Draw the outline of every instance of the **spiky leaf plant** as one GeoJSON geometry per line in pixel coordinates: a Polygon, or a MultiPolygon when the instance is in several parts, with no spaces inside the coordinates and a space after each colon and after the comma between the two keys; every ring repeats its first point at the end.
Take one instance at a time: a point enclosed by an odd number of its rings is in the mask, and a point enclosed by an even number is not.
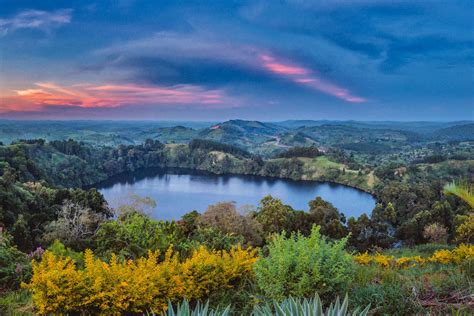
{"type": "Polygon", "coordinates": [[[272,306],[269,304],[255,306],[252,315],[255,316],[367,316],[370,306],[368,306],[362,310],[358,308],[352,312],[348,311],[348,298],[347,294],[341,304],[339,297],[325,310],[324,310],[319,296],[317,293],[314,298],[308,299],[288,298],[281,302],[274,301],[272,306]]]}
{"type": "Polygon", "coordinates": [[[467,203],[470,207],[474,209],[474,187],[472,184],[468,184],[467,182],[453,182],[444,186],[444,193],[446,194],[450,194],[454,195],[458,197],[467,203]]]}
{"type": "Polygon", "coordinates": [[[170,302],[167,311],[162,314],[164,316],[226,316],[230,315],[230,311],[231,309],[229,305],[223,310],[214,310],[209,308],[209,304],[208,300],[204,305],[198,302],[194,309],[190,306],[189,301],[185,299],[185,300],[177,305],[175,310],[170,302]]]}

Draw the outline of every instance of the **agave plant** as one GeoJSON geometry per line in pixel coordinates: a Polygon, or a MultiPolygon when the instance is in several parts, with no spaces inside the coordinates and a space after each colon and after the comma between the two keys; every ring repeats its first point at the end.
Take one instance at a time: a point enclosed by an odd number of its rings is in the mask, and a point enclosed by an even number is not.
{"type": "Polygon", "coordinates": [[[453,182],[444,186],[444,193],[446,194],[450,194],[454,195],[458,197],[470,205],[471,208],[474,208],[474,186],[469,184],[465,182],[455,183],[457,182],[453,182]]]}
{"type": "Polygon", "coordinates": [[[231,311],[230,305],[223,310],[214,310],[209,308],[209,300],[204,305],[198,302],[194,309],[190,306],[189,301],[185,299],[184,301],[180,303],[176,306],[176,311],[173,307],[171,303],[169,303],[167,311],[162,314],[162,316],[226,316],[230,315],[230,309],[231,311]]]}
{"type": "Polygon", "coordinates": [[[369,311],[370,305],[363,310],[357,309],[352,312],[348,311],[348,298],[347,294],[341,304],[339,297],[324,311],[319,295],[317,294],[311,299],[307,299],[289,298],[281,302],[273,301],[273,307],[269,304],[255,306],[252,315],[255,316],[366,316],[369,311]]]}

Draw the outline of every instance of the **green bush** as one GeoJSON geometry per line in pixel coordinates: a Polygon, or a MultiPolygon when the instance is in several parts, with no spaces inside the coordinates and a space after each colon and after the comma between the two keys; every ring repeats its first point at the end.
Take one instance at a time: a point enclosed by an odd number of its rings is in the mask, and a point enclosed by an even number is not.
{"type": "Polygon", "coordinates": [[[335,303],[331,303],[329,307],[324,311],[319,295],[317,294],[311,299],[289,298],[281,302],[274,301],[272,306],[268,304],[261,306],[256,305],[252,314],[254,316],[271,316],[275,315],[280,316],[312,316],[316,315],[323,316],[344,316],[348,315],[359,316],[365,316],[369,313],[370,304],[363,311],[358,308],[351,312],[348,309],[349,303],[347,294],[341,304],[339,297],[337,297],[335,303]]]}
{"type": "Polygon", "coordinates": [[[123,258],[130,259],[135,259],[143,256],[147,254],[148,250],[158,250],[165,252],[172,244],[179,244],[181,237],[181,233],[177,224],[173,222],[158,221],[154,220],[143,214],[136,212],[131,212],[121,216],[116,220],[110,220],[101,224],[95,236],[96,251],[103,257],[108,257],[113,253],[123,258]]]}
{"type": "Polygon", "coordinates": [[[301,297],[308,297],[317,292],[324,296],[335,295],[345,292],[354,275],[354,263],[351,255],[344,250],[348,238],[333,242],[328,241],[325,237],[321,236],[319,226],[314,226],[309,237],[305,237],[300,234],[292,234],[288,239],[285,234],[275,235],[268,246],[268,256],[260,259],[254,266],[257,284],[265,296],[271,299],[280,300],[290,296],[301,297]]]}
{"type": "Polygon", "coordinates": [[[55,255],[59,257],[68,257],[74,260],[78,266],[82,267],[84,264],[84,257],[83,252],[77,252],[67,247],[62,243],[58,240],[56,240],[46,249],[51,252],[55,255]]]}
{"type": "Polygon", "coordinates": [[[14,289],[18,288],[21,282],[27,280],[31,275],[31,267],[29,258],[26,254],[18,250],[14,244],[13,246],[12,236],[7,233],[0,230],[0,290],[5,289],[14,289]]]}
{"type": "Polygon", "coordinates": [[[182,254],[187,255],[191,253],[193,249],[195,249],[202,245],[209,249],[220,250],[230,250],[234,246],[238,244],[243,244],[244,240],[242,236],[238,236],[225,233],[215,228],[211,227],[205,227],[201,228],[197,228],[188,239],[184,240],[180,244],[176,246],[182,254]]]}

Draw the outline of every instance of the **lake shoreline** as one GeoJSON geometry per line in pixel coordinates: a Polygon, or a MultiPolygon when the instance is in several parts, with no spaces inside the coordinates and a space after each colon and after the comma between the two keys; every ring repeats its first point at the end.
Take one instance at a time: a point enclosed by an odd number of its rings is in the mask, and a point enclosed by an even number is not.
{"type": "Polygon", "coordinates": [[[281,179],[288,180],[296,182],[303,182],[307,183],[311,182],[318,183],[328,183],[337,185],[341,185],[366,193],[371,195],[376,200],[373,190],[369,190],[365,188],[344,182],[335,180],[326,180],[308,179],[298,178],[296,179],[291,177],[262,175],[251,173],[241,173],[229,172],[219,173],[213,172],[207,169],[201,168],[178,167],[174,166],[159,166],[155,167],[151,166],[151,167],[140,168],[134,171],[127,171],[112,175],[103,180],[94,183],[89,185],[81,187],[85,189],[91,188],[95,188],[99,185],[103,183],[107,182],[116,177],[120,177],[126,175],[131,175],[140,172],[153,169],[158,170],[166,171],[167,170],[175,170],[195,172],[202,172],[203,174],[219,176],[248,176],[257,177],[263,179],[281,179]]]}
{"type": "MultiPolygon", "coordinates": [[[[190,211],[194,209],[203,211],[210,205],[225,201],[234,201],[240,205],[248,205],[257,206],[263,196],[270,195],[282,199],[284,203],[289,205],[298,210],[307,210],[307,203],[319,196],[332,204],[349,217],[357,217],[363,214],[370,215],[377,202],[374,196],[367,192],[344,184],[327,181],[307,180],[246,174],[224,173],[219,174],[210,172],[208,170],[172,167],[165,168],[159,167],[144,168],[131,172],[122,173],[111,177],[92,186],[100,192],[112,206],[131,193],[152,198],[159,202],[156,210],[168,217],[171,209],[176,214],[184,210],[190,211]],[[183,200],[193,200],[194,206],[183,200]]],[[[174,215],[174,219],[178,218],[174,215]]]]}

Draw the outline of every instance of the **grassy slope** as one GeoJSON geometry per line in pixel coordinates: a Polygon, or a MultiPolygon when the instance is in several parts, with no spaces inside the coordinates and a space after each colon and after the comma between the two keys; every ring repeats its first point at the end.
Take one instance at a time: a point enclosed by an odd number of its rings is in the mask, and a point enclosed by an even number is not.
{"type": "Polygon", "coordinates": [[[374,176],[370,174],[363,174],[359,175],[359,170],[350,170],[346,165],[329,160],[326,156],[322,156],[315,158],[298,158],[304,162],[304,171],[303,180],[319,180],[324,179],[329,174],[335,171],[339,171],[342,173],[336,178],[335,182],[337,182],[360,188],[364,190],[370,191],[376,183],[376,180],[374,176]],[[342,174],[343,169],[346,171],[342,174]]]}

